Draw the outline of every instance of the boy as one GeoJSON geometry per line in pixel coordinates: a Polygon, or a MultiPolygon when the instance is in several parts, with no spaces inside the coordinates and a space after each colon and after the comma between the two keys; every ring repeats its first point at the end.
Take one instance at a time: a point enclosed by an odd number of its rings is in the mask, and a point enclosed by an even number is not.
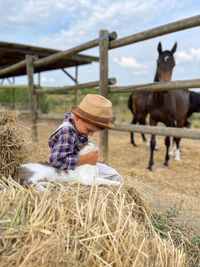
{"type": "Polygon", "coordinates": [[[64,121],[55,133],[53,133],[49,139],[49,147],[51,148],[50,157],[50,164],[54,167],[60,169],[64,169],[73,170],[77,166],[81,165],[86,164],[96,165],[99,155],[99,150],[92,151],[83,156],[78,156],[78,153],[81,147],[88,142],[88,136],[92,136],[95,132],[103,130],[107,128],[114,128],[113,124],[110,122],[112,110],[112,104],[109,100],[104,97],[100,95],[93,94],[89,94],[84,97],[79,106],[71,106],[71,113],[66,113],[65,116],[64,121]]]}

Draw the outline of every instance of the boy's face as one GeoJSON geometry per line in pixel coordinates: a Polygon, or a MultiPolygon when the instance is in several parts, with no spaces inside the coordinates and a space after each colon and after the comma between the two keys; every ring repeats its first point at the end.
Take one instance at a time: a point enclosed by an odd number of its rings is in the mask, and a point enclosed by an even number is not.
{"type": "Polygon", "coordinates": [[[73,117],[76,127],[77,130],[80,134],[88,136],[92,136],[95,132],[100,131],[100,128],[87,122],[76,116],[74,117],[73,117]]]}

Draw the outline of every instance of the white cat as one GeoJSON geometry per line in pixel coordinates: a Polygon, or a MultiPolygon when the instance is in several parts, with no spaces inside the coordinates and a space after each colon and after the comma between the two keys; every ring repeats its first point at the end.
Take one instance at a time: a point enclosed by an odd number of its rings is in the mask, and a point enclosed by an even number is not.
{"type": "MultiPolygon", "coordinates": [[[[46,190],[46,186],[55,181],[60,182],[73,182],[77,181],[84,185],[93,185],[91,184],[100,185],[114,185],[118,186],[121,185],[122,178],[116,170],[104,164],[98,163],[95,165],[91,165],[87,164],[75,167],[75,170],[63,170],[55,168],[51,166],[47,163],[29,163],[25,164],[21,164],[18,168],[16,172],[13,177],[16,181],[20,182],[23,186],[29,185],[33,185],[33,187],[40,191],[46,190]]],[[[84,155],[89,152],[98,148],[92,143],[87,143],[79,152],[79,156],[84,155]]]]}

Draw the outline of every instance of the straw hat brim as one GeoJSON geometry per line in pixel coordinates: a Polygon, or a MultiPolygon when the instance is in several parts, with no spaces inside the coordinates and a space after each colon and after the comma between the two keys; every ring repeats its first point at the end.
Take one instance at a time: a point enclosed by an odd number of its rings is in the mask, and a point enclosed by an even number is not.
{"type": "Polygon", "coordinates": [[[71,112],[79,117],[85,121],[92,124],[93,125],[104,128],[110,128],[110,129],[114,128],[114,126],[110,121],[108,122],[104,122],[100,121],[100,118],[93,115],[87,114],[86,116],[85,112],[81,112],[83,111],[77,106],[71,106],[71,112]]]}

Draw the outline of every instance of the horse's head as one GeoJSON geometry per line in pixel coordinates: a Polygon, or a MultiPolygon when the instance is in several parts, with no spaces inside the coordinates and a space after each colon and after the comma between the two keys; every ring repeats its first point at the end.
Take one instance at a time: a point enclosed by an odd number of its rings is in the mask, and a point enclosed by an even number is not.
{"type": "Polygon", "coordinates": [[[170,51],[168,50],[162,51],[162,45],[160,41],[157,49],[159,54],[157,62],[157,68],[155,77],[154,81],[158,81],[161,82],[166,81],[170,81],[171,79],[172,72],[175,65],[175,60],[173,55],[175,52],[177,48],[177,43],[175,43],[173,47],[170,51]]]}

